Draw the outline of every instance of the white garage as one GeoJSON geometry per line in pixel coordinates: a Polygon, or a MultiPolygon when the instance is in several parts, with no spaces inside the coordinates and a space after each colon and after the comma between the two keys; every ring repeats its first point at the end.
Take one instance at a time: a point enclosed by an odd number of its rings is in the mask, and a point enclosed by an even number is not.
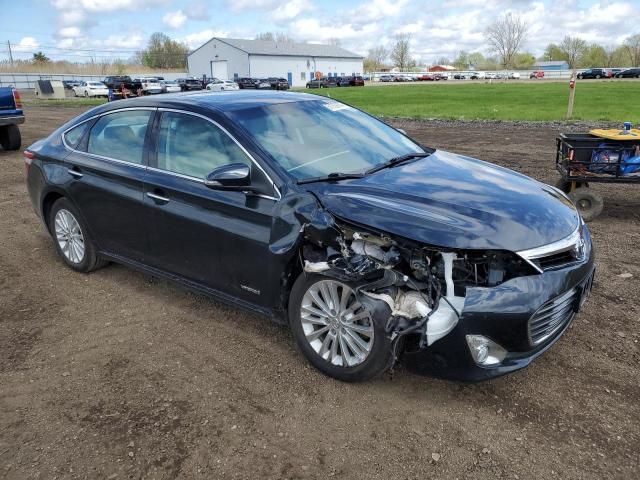
{"type": "Polygon", "coordinates": [[[314,72],[320,72],[325,76],[361,75],[363,70],[363,57],[337,46],[329,45],[222,38],[214,37],[188,55],[188,68],[190,76],[200,77],[204,76],[225,79],[236,79],[242,77],[262,78],[267,77],[279,77],[286,78],[291,86],[303,86],[314,76],[314,72]]]}

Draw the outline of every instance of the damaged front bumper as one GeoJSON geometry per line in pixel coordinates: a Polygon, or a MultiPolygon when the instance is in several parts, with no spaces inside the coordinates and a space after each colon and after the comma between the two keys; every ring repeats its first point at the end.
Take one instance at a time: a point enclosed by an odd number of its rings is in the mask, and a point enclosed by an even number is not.
{"type": "Polygon", "coordinates": [[[526,367],[555,343],[569,327],[590,291],[595,271],[593,251],[584,262],[574,266],[530,276],[515,278],[495,287],[467,289],[464,307],[457,325],[448,335],[426,348],[420,348],[415,334],[406,339],[402,362],[411,372],[460,381],[481,381],[500,376],[526,367]],[[479,365],[472,355],[467,340],[467,335],[477,335],[488,338],[507,351],[502,361],[493,365],[479,365]],[[539,318],[545,320],[549,318],[559,323],[550,325],[549,335],[540,335],[539,318]]]}

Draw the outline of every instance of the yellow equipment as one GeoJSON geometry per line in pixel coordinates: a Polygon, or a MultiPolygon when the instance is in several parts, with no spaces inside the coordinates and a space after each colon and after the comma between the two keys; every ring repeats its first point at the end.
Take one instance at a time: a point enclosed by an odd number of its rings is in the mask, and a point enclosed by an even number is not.
{"type": "Polygon", "coordinates": [[[640,129],[621,130],[619,129],[594,129],[589,131],[590,134],[598,137],[606,139],[619,141],[630,140],[640,140],[640,129]]]}

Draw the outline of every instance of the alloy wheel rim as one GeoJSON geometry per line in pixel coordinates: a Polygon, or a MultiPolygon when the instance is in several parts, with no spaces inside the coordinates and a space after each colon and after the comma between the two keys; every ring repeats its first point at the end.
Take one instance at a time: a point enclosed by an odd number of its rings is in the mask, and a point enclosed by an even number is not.
{"type": "Polygon", "coordinates": [[[57,242],[65,258],[74,264],[78,264],[83,261],[85,254],[85,247],[84,238],[79,224],[75,217],[67,209],[60,209],[55,216],[54,225],[57,242]]]}
{"type": "Polygon", "coordinates": [[[366,360],[372,350],[374,339],[374,332],[373,323],[369,313],[357,299],[353,290],[343,283],[332,280],[321,280],[310,287],[303,296],[301,308],[301,322],[306,340],[312,348],[319,356],[332,365],[344,367],[352,367],[360,364],[366,360]]]}

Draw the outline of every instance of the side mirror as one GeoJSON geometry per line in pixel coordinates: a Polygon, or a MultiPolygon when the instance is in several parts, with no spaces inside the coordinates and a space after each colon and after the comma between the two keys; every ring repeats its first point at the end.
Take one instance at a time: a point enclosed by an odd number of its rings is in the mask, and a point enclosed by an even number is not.
{"type": "Polygon", "coordinates": [[[217,168],[207,175],[204,182],[207,187],[219,190],[230,190],[251,191],[250,184],[250,167],[243,163],[231,163],[217,168]]]}

